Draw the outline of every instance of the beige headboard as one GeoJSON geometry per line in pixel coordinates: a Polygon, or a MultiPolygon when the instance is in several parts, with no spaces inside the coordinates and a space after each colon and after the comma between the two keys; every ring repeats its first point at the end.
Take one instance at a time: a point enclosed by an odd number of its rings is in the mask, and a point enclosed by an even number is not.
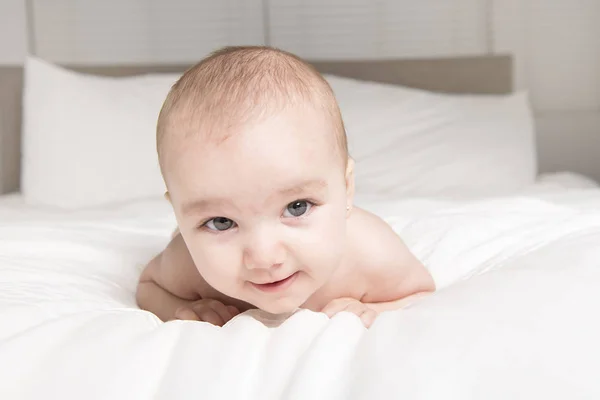
{"type": "MultiPolygon", "coordinates": [[[[319,71],[351,78],[390,83],[436,91],[452,93],[466,93],[499,94],[512,92],[512,57],[501,55],[491,56],[412,60],[325,61],[314,61],[313,63],[319,71]]],[[[0,194],[19,190],[20,166],[21,99],[23,79],[23,67],[0,66],[0,194]]],[[[172,72],[183,72],[187,66],[149,66],[126,66],[72,67],[74,70],[101,75],[124,76],[147,73],[172,72]]]]}

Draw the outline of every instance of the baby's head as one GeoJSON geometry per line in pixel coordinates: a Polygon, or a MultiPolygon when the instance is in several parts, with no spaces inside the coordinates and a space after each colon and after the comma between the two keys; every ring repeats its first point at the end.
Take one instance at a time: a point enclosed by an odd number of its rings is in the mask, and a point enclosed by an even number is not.
{"type": "Polygon", "coordinates": [[[339,109],[330,86],[309,64],[286,52],[264,47],[223,48],[187,71],[172,88],[160,113],[157,131],[157,143],[160,165],[181,233],[200,273],[211,286],[228,296],[240,299],[272,313],[290,312],[300,306],[329,280],[340,263],[345,250],[346,220],[350,211],[354,187],[352,165],[347,150],[346,137],[339,109]]]}

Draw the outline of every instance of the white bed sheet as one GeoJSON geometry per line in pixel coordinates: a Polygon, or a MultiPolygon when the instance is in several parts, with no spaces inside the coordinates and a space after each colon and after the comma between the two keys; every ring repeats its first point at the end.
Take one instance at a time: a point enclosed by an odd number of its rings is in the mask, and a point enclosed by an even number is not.
{"type": "Polygon", "coordinates": [[[598,308],[600,301],[600,188],[553,178],[516,196],[465,202],[420,199],[362,204],[385,217],[432,272],[440,291],[405,310],[383,314],[369,331],[363,328],[356,316],[342,313],[329,321],[323,314],[301,311],[285,321],[272,320],[266,315],[252,311],[237,317],[222,329],[203,323],[178,321],[162,324],[156,317],[135,307],[134,292],[139,272],[147,260],[166,245],[175,222],[167,203],[159,198],[111,208],[65,213],[25,206],[17,195],[0,200],[0,399],[188,399],[365,399],[388,398],[425,399],[504,399],[508,398],[583,399],[600,398],[600,357],[598,308]]]}

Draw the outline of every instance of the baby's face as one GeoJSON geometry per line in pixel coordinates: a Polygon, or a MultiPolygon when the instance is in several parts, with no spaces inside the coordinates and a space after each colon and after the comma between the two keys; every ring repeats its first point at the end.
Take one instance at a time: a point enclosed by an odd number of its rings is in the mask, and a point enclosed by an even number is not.
{"type": "Polygon", "coordinates": [[[212,287],[226,295],[242,300],[271,313],[284,313],[294,311],[328,280],[339,265],[345,248],[347,208],[351,201],[352,176],[346,170],[335,147],[335,138],[331,126],[320,113],[306,107],[287,111],[232,133],[230,138],[219,144],[198,140],[189,144],[169,167],[168,178],[170,195],[180,229],[199,272],[212,287]]]}

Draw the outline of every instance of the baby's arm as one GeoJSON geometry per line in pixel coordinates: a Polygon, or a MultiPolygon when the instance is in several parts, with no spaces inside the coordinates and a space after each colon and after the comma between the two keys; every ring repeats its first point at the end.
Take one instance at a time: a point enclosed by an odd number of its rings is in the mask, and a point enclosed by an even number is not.
{"type": "Polygon", "coordinates": [[[151,260],[142,273],[140,277],[136,295],[137,302],[140,307],[157,315],[162,321],[174,320],[176,311],[180,308],[184,307],[188,308],[195,301],[200,299],[198,292],[201,283],[201,279],[181,234],[176,233],[164,251],[151,260]]]}
{"type": "Polygon", "coordinates": [[[353,222],[349,224],[351,242],[356,243],[355,247],[359,253],[357,259],[361,260],[358,266],[363,270],[361,274],[365,277],[366,291],[360,300],[371,308],[378,312],[400,308],[417,298],[435,290],[435,285],[432,277],[429,272],[419,260],[415,257],[402,240],[387,223],[378,217],[361,209],[356,209],[353,222]]]}

